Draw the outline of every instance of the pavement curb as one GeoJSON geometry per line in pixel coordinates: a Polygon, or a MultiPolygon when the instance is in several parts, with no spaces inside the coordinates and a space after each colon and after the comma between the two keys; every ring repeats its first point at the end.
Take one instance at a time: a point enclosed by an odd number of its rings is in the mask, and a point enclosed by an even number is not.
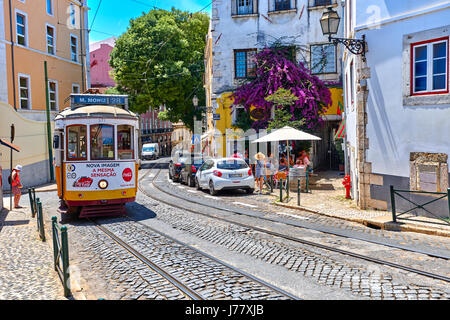
{"type": "Polygon", "coordinates": [[[324,216],[331,217],[343,220],[362,224],[369,227],[373,227],[389,231],[397,231],[414,232],[432,235],[450,237],[450,232],[443,230],[432,228],[426,228],[419,226],[415,226],[415,225],[389,221],[377,221],[376,218],[372,219],[356,218],[344,217],[336,216],[332,215],[309,208],[301,206],[294,206],[274,201],[271,203],[277,206],[284,207],[297,210],[305,211],[317,214],[324,216]]]}

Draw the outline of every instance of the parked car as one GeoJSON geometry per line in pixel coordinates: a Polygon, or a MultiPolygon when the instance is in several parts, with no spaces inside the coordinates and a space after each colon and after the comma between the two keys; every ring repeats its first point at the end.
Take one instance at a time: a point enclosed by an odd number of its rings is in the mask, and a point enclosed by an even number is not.
{"type": "Polygon", "coordinates": [[[160,158],[159,157],[159,147],[158,143],[145,143],[147,144],[143,144],[142,149],[141,156],[143,160],[156,159],[160,158]]]}
{"type": "Polygon", "coordinates": [[[243,159],[235,158],[221,158],[219,159],[209,159],[200,167],[195,176],[195,184],[198,189],[209,189],[210,195],[216,195],[218,191],[222,190],[239,189],[245,189],[250,194],[254,192],[255,180],[251,169],[243,159]]]}
{"type": "Polygon", "coordinates": [[[181,171],[180,175],[181,183],[186,183],[188,186],[193,187],[195,186],[195,177],[198,170],[203,163],[210,158],[196,157],[194,157],[192,162],[186,162],[181,171]]]}

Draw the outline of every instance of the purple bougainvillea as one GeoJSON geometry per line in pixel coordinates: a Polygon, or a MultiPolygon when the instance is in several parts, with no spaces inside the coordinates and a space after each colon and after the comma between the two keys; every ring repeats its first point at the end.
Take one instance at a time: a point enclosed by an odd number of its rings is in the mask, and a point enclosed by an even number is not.
{"type": "Polygon", "coordinates": [[[310,71],[300,62],[297,64],[288,59],[283,49],[265,48],[256,55],[256,76],[253,80],[246,83],[237,88],[233,95],[235,104],[243,105],[248,113],[251,106],[259,108],[263,111],[264,117],[252,123],[253,129],[263,129],[267,127],[268,121],[271,121],[271,109],[273,104],[265,100],[266,97],[276,92],[280,87],[290,90],[292,94],[299,98],[295,103],[290,106],[290,112],[292,115],[292,120],[304,120],[305,129],[313,131],[319,127],[323,122],[320,116],[320,112],[325,112],[332,103],[331,97],[331,93],[326,84],[317,77],[312,75],[310,71]]]}

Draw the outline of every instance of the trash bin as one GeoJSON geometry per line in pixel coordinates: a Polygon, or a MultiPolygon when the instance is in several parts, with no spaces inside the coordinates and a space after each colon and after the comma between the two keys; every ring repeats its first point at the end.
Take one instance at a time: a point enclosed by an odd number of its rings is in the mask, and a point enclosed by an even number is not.
{"type": "Polygon", "coordinates": [[[289,175],[289,185],[290,191],[295,192],[297,191],[298,185],[298,179],[300,179],[300,183],[301,191],[306,191],[306,174],[305,167],[292,167],[294,168],[290,168],[289,175]]]}

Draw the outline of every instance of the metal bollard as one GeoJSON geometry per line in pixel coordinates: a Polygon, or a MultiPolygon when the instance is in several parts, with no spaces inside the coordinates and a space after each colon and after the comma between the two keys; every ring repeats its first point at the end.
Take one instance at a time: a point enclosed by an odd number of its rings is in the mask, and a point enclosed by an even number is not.
{"type": "Polygon", "coordinates": [[[290,192],[289,193],[290,189],[289,191],[290,188],[290,184],[289,186],[290,182],[289,175],[287,175],[286,180],[287,181],[286,184],[287,201],[288,202],[289,202],[289,198],[290,192]]]}
{"type": "Polygon", "coordinates": [[[34,207],[34,200],[32,194],[31,188],[28,189],[28,191],[30,204],[31,214],[33,218],[35,216],[34,207]]]}
{"type": "Polygon", "coordinates": [[[41,203],[39,198],[38,197],[36,204],[37,202],[37,224],[40,237],[43,242],[45,242],[46,241],[45,234],[43,216],[42,207],[42,203],[41,203]]]}
{"type": "Polygon", "coordinates": [[[390,189],[391,203],[391,208],[392,212],[393,222],[397,222],[396,220],[396,216],[395,199],[394,189],[393,185],[390,185],[390,189]]]}
{"type": "Polygon", "coordinates": [[[298,180],[297,193],[297,205],[300,206],[300,190],[301,186],[300,179],[296,179],[298,180]]]}
{"type": "Polygon", "coordinates": [[[448,205],[449,209],[449,220],[450,218],[450,187],[449,189],[448,187],[447,192],[448,205]]]}
{"type": "Polygon", "coordinates": [[[57,217],[55,216],[53,216],[51,220],[52,220],[52,233],[54,257],[54,268],[57,272],[58,253],[58,242],[57,237],[58,239],[58,234],[57,217]]]}
{"type": "Polygon", "coordinates": [[[306,189],[306,193],[309,193],[309,173],[307,170],[306,175],[306,179],[305,177],[306,181],[306,185],[305,187],[306,189]]]}
{"type": "Polygon", "coordinates": [[[279,178],[279,182],[280,186],[279,184],[280,192],[280,202],[283,202],[283,195],[282,188],[283,190],[282,186],[283,180],[282,178],[279,178]]]}
{"type": "Polygon", "coordinates": [[[70,284],[69,258],[68,239],[67,230],[67,226],[62,226],[61,229],[62,254],[63,272],[63,279],[64,295],[67,297],[71,295],[70,284]]]}
{"type": "Polygon", "coordinates": [[[33,211],[34,209],[34,213],[33,217],[35,217],[37,212],[36,201],[36,197],[35,188],[31,188],[32,190],[33,200],[34,206],[33,211]]]}

